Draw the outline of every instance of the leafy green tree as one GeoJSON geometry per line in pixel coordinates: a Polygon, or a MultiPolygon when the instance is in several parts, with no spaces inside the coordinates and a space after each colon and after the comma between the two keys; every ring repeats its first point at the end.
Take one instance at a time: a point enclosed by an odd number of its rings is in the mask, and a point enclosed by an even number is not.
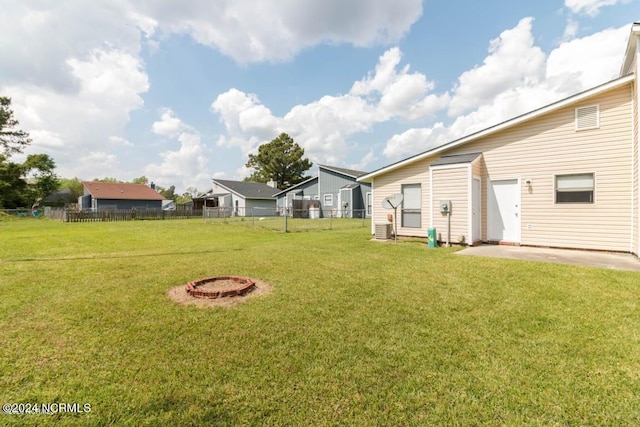
{"type": "Polygon", "coordinates": [[[29,155],[23,163],[9,162],[7,155],[0,155],[0,207],[12,209],[22,207],[33,206],[37,201],[58,189],[60,184],[55,173],[55,163],[53,159],[45,154],[36,154],[34,155],[29,155]]]}
{"type": "Polygon", "coordinates": [[[143,175],[143,176],[136,178],[134,178],[131,182],[131,183],[136,184],[145,184],[145,185],[149,183],[149,181],[147,177],[143,175]]]}
{"type": "Polygon", "coordinates": [[[28,133],[17,128],[19,123],[14,117],[11,108],[11,99],[0,95],[0,206],[7,208],[25,207],[34,204],[43,197],[58,189],[59,185],[58,178],[55,173],[55,162],[51,157],[45,154],[32,154],[27,156],[26,160],[22,163],[10,162],[9,157],[13,154],[22,153],[25,147],[32,143],[28,133]]]}
{"type": "Polygon", "coordinates": [[[31,140],[28,133],[17,128],[19,122],[14,118],[13,113],[10,107],[11,103],[11,98],[0,96],[0,147],[4,153],[10,155],[10,154],[21,153],[25,147],[31,143],[31,140]]]}
{"type": "Polygon", "coordinates": [[[77,177],[69,179],[63,178],[59,179],[60,184],[59,188],[62,189],[66,189],[66,188],[70,189],[72,195],[76,199],[84,194],[84,188],[82,183],[77,177]]]}
{"type": "Polygon", "coordinates": [[[249,154],[249,160],[245,166],[255,171],[245,180],[265,183],[272,180],[276,182],[279,189],[284,189],[291,185],[296,184],[309,178],[303,174],[312,167],[313,163],[304,157],[304,149],[297,144],[289,135],[283,133],[270,142],[262,145],[258,149],[258,154],[249,154]]]}
{"type": "Polygon", "coordinates": [[[20,164],[8,161],[8,156],[0,154],[0,208],[13,209],[26,206],[24,199],[27,186],[26,182],[23,178],[24,169],[20,164]]]}
{"type": "Polygon", "coordinates": [[[198,191],[196,187],[188,187],[185,192],[182,193],[182,195],[178,196],[175,200],[176,203],[180,204],[189,202],[193,200],[193,198],[197,197],[198,193],[198,191]]]}
{"type": "Polygon", "coordinates": [[[177,196],[175,193],[175,186],[173,185],[168,188],[165,188],[161,186],[157,185],[155,187],[155,191],[162,195],[167,200],[176,200],[177,196]]]}
{"type": "Polygon", "coordinates": [[[116,183],[120,183],[124,182],[116,179],[117,178],[109,177],[106,177],[102,178],[95,178],[91,181],[97,182],[116,183]]]}
{"type": "Polygon", "coordinates": [[[183,197],[190,199],[192,199],[198,196],[199,192],[197,188],[192,186],[191,187],[187,187],[185,191],[182,196],[183,197]]]}

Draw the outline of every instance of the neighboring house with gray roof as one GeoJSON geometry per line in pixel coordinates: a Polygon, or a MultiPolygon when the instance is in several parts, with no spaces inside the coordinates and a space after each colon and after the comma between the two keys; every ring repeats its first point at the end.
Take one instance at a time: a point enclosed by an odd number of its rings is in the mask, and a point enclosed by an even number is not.
{"type": "Polygon", "coordinates": [[[294,204],[294,200],[319,200],[318,185],[318,175],[307,179],[303,181],[277,193],[275,196],[277,200],[277,207],[280,212],[288,211],[290,216],[293,214],[294,204]]]}
{"type": "Polygon", "coordinates": [[[371,185],[367,183],[357,183],[357,178],[366,174],[366,172],[350,169],[318,164],[318,175],[286,189],[276,194],[278,209],[296,210],[296,200],[316,200],[320,202],[321,216],[348,217],[369,217],[371,213],[371,185]]]}
{"type": "Polygon", "coordinates": [[[274,196],[279,190],[273,186],[262,183],[244,181],[240,181],[213,179],[213,186],[211,191],[206,193],[206,199],[211,202],[206,205],[225,209],[230,211],[232,216],[272,216],[276,215],[276,200],[274,196]]]}

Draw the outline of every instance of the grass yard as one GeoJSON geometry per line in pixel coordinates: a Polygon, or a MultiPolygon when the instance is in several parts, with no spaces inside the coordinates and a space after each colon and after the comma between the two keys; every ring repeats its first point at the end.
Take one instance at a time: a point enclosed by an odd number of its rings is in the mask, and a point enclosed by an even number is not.
{"type": "Polygon", "coordinates": [[[640,273],[541,263],[457,256],[454,249],[429,250],[423,242],[403,241],[396,245],[370,241],[370,227],[282,234],[261,228],[189,220],[70,224],[32,219],[0,222],[0,403],[90,403],[90,412],[47,415],[0,415],[1,425],[398,425],[640,425],[640,273]],[[178,305],[167,297],[168,289],[193,279],[216,275],[244,275],[268,281],[274,290],[231,308],[200,308],[178,305]]]}

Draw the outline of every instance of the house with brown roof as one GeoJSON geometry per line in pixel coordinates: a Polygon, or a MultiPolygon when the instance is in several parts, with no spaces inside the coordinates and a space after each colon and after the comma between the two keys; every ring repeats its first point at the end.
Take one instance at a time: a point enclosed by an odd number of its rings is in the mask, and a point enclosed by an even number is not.
{"type": "Polygon", "coordinates": [[[426,237],[434,228],[439,241],[461,244],[493,243],[628,252],[640,255],[640,166],[638,73],[640,69],[637,54],[640,49],[640,23],[635,23],[632,28],[623,64],[618,78],[509,120],[381,168],[358,178],[359,182],[371,183],[373,190],[372,234],[376,225],[386,223],[390,211],[383,208],[385,198],[402,193],[403,200],[397,211],[397,235],[426,237]]]}
{"type": "Polygon", "coordinates": [[[143,210],[162,209],[162,205],[164,197],[152,188],[143,184],[137,184],[105,182],[83,181],[84,195],[79,198],[78,203],[79,210],[90,210],[94,211],[113,210],[143,210]]]}

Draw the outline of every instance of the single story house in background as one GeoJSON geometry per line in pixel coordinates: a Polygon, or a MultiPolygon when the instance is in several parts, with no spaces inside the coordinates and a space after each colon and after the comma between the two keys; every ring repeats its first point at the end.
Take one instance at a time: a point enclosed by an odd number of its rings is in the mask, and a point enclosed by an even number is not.
{"type": "MultiPolygon", "coordinates": [[[[316,200],[320,202],[321,216],[328,216],[353,218],[370,217],[371,213],[371,185],[367,183],[358,183],[357,178],[366,174],[366,172],[324,165],[318,165],[318,175],[286,189],[276,194],[278,208],[282,210],[287,209],[297,211],[295,200],[316,200]]],[[[303,203],[298,205],[302,207],[303,203]]]]}
{"type": "Polygon", "coordinates": [[[359,182],[373,184],[373,209],[372,234],[376,224],[386,223],[388,211],[381,207],[384,198],[395,193],[404,194],[404,200],[398,211],[398,236],[426,236],[429,228],[436,228],[440,241],[467,244],[485,242],[640,253],[640,176],[638,130],[638,39],[640,35],[640,23],[634,23],[619,78],[494,126],[387,166],[358,178],[359,182]]]}
{"type": "Polygon", "coordinates": [[[307,179],[275,194],[277,209],[281,214],[286,211],[290,216],[297,217],[304,217],[308,216],[308,209],[311,205],[311,201],[319,201],[318,184],[319,178],[316,176],[307,179]]]}
{"type": "Polygon", "coordinates": [[[204,195],[204,203],[209,207],[220,208],[219,210],[227,215],[240,216],[276,216],[276,200],[274,195],[280,191],[275,186],[275,182],[270,185],[254,182],[213,179],[213,185],[212,190],[204,195]]]}
{"type": "Polygon", "coordinates": [[[71,204],[76,204],[78,200],[76,196],[74,196],[70,188],[65,188],[63,189],[57,190],[44,197],[39,203],[40,206],[59,207],[64,207],[71,204]]]}
{"type": "Polygon", "coordinates": [[[182,205],[189,206],[194,210],[198,210],[209,207],[217,207],[217,197],[212,196],[213,190],[209,190],[199,194],[195,197],[193,197],[191,201],[182,205]]]}
{"type": "Polygon", "coordinates": [[[102,182],[83,181],[84,193],[78,200],[78,210],[85,210],[101,211],[106,210],[129,210],[134,209],[139,210],[158,209],[162,209],[163,196],[148,186],[143,184],[137,184],[102,182]]]}

